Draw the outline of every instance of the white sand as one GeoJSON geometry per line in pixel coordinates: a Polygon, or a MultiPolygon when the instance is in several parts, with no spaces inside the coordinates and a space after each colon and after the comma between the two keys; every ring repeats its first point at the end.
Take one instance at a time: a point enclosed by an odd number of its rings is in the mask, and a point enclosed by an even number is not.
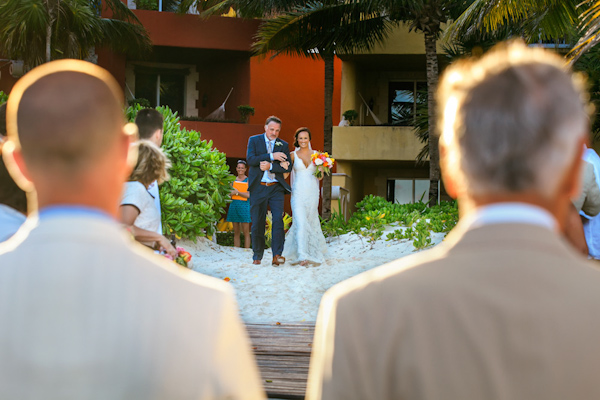
{"type": "MultiPolygon", "coordinates": [[[[326,262],[317,267],[292,266],[289,262],[276,268],[271,265],[272,255],[270,248],[266,250],[261,266],[252,265],[252,250],[220,246],[201,237],[196,244],[188,240],[178,243],[192,253],[194,269],[198,272],[221,279],[228,277],[235,290],[243,321],[251,323],[261,323],[315,321],[320,301],[325,291],[335,284],[360,273],[415,252],[412,241],[385,241],[386,233],[393,231],[396,227],[387,229],[383,236],[372,246],[367,239],[352,233],[328,239],[328,251],[326,262]]],[[[432,233],[432,245],[439,243],[445,235],[444,233],[432,233]]]]}

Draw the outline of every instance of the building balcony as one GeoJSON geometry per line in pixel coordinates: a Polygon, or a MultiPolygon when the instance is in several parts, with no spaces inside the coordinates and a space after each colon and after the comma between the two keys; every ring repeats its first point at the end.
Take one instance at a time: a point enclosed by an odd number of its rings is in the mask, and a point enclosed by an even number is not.
{"type": "Polygon", "coordinates": [[[423,145],[416,137],[412,127],[400,126],[353,126],[349,127],[333,127],[333,155],[335,159],[341,161],[345,160],[360,161],[414,161],[423,146],[423,145]]]}
{"type": "Polygon", "coordinates": [[[184,48],[207,49],[250,52],[254,37],[257,31],[260,21],[239,18],[213,17],[206,19],[200,19],[199,15],[189,14],[183,14],[145,10],[134,10],[134,12],[148,32],[154,46],[164,46],[184,48]]]}

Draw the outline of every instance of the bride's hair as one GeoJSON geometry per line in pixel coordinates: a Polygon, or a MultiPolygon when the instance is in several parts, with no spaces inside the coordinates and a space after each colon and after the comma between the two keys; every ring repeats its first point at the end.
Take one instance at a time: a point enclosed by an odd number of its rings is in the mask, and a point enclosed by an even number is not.
{"type": "Polygon", "coordinates": [[[310,130],[306,127],[302,127],[297,129],[294,135],[294,139],[295,139],[294,143],[294,147],[298,148],[300,147],[298,141],[298,135],[302,132],[307,132],[309,136],[309,140],[312,140],[312,136],[310,130]]]}

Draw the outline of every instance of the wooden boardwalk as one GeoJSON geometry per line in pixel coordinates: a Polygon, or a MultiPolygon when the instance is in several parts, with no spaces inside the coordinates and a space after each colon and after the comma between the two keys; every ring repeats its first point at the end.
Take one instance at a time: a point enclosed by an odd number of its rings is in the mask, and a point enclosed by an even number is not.
{"type": "Polygon", "coordinates": [[[247,324],[246,327],[252,343],[253,349],[261,374],[264,387],[269,398],[286,399],[304,399],[314,332],[314,323],[296,323],[292,324],[247,324]]]}

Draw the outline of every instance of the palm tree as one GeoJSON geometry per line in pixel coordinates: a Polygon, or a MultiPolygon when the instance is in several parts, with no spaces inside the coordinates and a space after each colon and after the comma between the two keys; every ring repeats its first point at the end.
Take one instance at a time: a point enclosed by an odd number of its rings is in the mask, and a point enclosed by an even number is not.
{"type": "Polygon", "coordinates": [[[575,63],[584,53],[600,42],[600,0],[475,0],[471,5],[450,27],[447,32],[447,37],[452,38],[477,34],[490,34],[502,29],[511,31],[513,36],[520,37],[529,42],[561,38],[579,38],[569,54],[571,64],[575,63]]]}
{"type": "MultiPolygon", "coordinates": [[[[437,87],[439,71],[436,47],[442,24],[463,12],[472,1],[440,0],[406,0],[402,2],[391,0],[374,0],[368,1],[350,0],[344,2],[326,1],[309,5],[268,20],[263,25],[258,36],[257,49],[262,53],[269,51],[282,51],[294,54],[311,54],[310,49],[318,49],[326,64],[326,85],[328,61],[325,57],[333,51],[343,53],[366,50],[385,38],[385,33],[392,23],[407,23],[411,29],[424,33],[427,82],[428,125],[431,132],[435,132],[435,92],[437,87]]],[[[430,135],[429,140],[430,182],[429,197],[429,205],[437,204],[440,178],[438,140],[437,135],[430,135]]],[[[328,98],[328,91],[333,89],[332,84],[330,89],[326,88],[325,150],[330,146],[331,126],[327,118],[330,105],[328,98]]],[[[333,64],[331,60],[331,79],[333,76],[333,64]]],[[[324,205],[327,199],[324,194],[324,205]]]]}
{"type": "MultiPolygon", "coordinates": [[[[332,110],[335,54],[368,50],[385,38],[391,27],[391,21],[380,9],[371,6],[369,2],[354,0],[343,2],[329,0],[308,3],[296,0],[240,0],[212,1],[182,0],[182,9],[186,10],[194,6],[205,15],[222,14],[232,7],[238,11],[238,15],[245,17],[266,17],[258,32],[254,49],[255,55],[265,55],[271,52],[274,57],[280,54],[288,54],[324,60],[324,151],[332,153],[332,110]]],[[[331,176],[325,176],[323,180],[323,208],[322,215],[324,219],[329,219],[331,214],[331,176]]]]}
{"type": "MultiPolygon", "coordinates": [[[[392,0],[380,0],[379,9],[386,10],[390,18],[400,23],[409,24],[409,29],[423,33],[424,38],[426,62],[428,125],[429,132],[436,132],[436,108],[435,93],[438,84],[439,68],[437,50],[437,41],[442,31],[442,25],[461,14],[473,0],[406,0],[401,2],[392,0]]],[[[437,204],[439,192],[440,171],[439,162],[438,135],[428,135],[428,146],[430,171],[429,206],[437,204]]]]}
{"type": "MultiPolygon", "coordinates": [[[[213,0],[199,2],[199,0],[185,0],[188,7],[193,4],[200,5],[205,12],[222,13],[233,7],[239,10],[241,15],[252,15],[252,12],[264,12],[270,9],[270,16],[261,27],[255,48],[257,52],[262,54],[272,51],[276,54],[284,53],[323,58],[326,66],[325,111],[324,134],[326,151],[331,148],[331,99],[333,71],[333,54],[345,52],[349,53],[369,49],[376,43],[385,39],[387,31],[393,23],[408,23],[411,29],[424,33],[428,91],[429,129],[435,132],[435,91],[437,87],[439,69],[436,47],[442,24],[457,16],[471,4],[474,0],[405,0],[401,2],[396,0],[348,0],[344,1],[326,0],[305,4],[289,0],[227,0],[223,1],[213,0]]],[[[429,137],[430,177],[429,204],[437,204],[439,179],[440,179],[438,142],[436,134],[429,137]]],[[[329,217],[329,188],[330,182],[324,181],[324,217],[329,217]]]]}
{"type": "MultiPolygon", "coordinates": [[[[321,59],[324,61],[324,151],[332,154],[332,108],[334,84],[334,58],[336,53],[347,53],[368,50],[385,38],[391,27],[391,21],[382,13],[367,7],[357,8],[352,2],[340,3],[332,1],[319,3],[310,3],[265,21],[260,27],[254,47],[256,54],[265,54],[273,52],[275,56],[281,53],[321,59]]],[[[323,203],[322,218],[329,219],[331,215],[331,176],[325,176],[323,180],[323,203]]]]}
{"type": "Polygon", "coordinates": [[[107,46],[115,51],[128,52],[139,55],[150,49],[151,43],[147,33],[135,15],[119,0],[0,0],[0,53],[9,58],[23,60],[29,68],[59,58],[86,58],[95,46],[107,46]],[[101,17],[102,6],[113,18],[101,17]]]}

